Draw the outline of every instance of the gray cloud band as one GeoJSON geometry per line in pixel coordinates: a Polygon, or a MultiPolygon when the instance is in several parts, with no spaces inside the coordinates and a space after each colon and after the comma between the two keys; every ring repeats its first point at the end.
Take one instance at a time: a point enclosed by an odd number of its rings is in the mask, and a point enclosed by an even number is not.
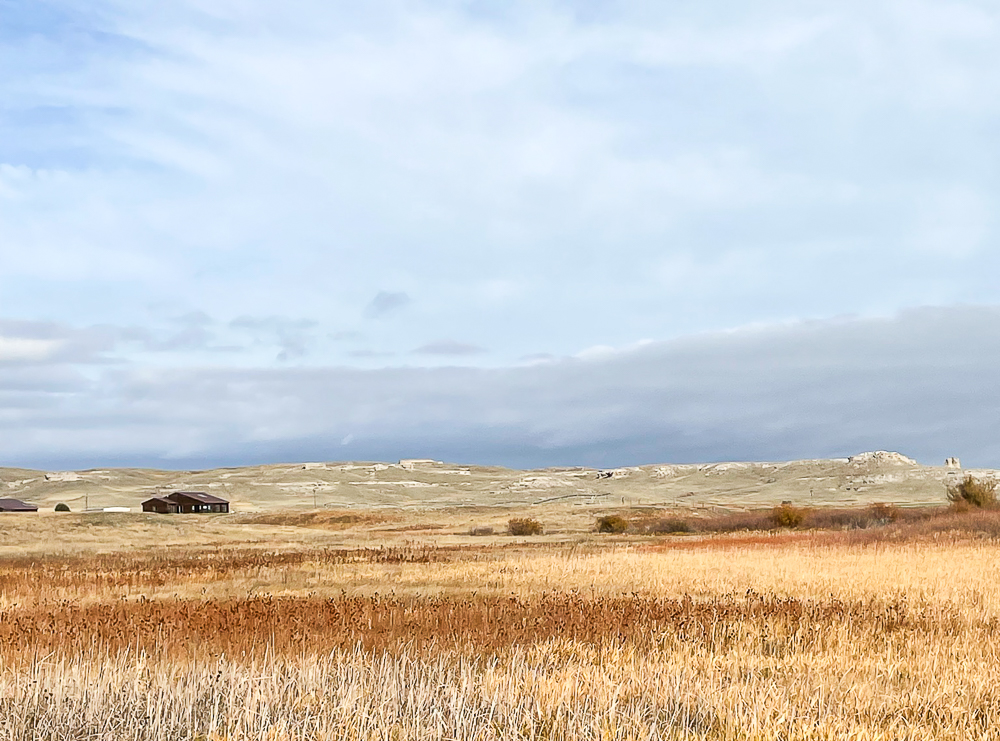
{"type": "Polygon", "coordinates": [[[891,319],[818,322],[705,335],[587,359],[565,359],[508,369],[444,368],[213,370],[195,368],[134,372],[120,366],[100,368],[98,380],[54,368],[28,374],[23,366],[0,367],[0,438],[8,464],[45,465],[57,461],[81,465],[212,465],[300,459],[390,459],[413,456],[524,466],[579,464],[606,466],[661,461],[834,457],[872,448],[893,448],[930,463],[954,453],[972,465],[1000,466],[1000,389],[994,379],[1000,356],[1000,309],[993,307],[911,310],[891,319]]]}

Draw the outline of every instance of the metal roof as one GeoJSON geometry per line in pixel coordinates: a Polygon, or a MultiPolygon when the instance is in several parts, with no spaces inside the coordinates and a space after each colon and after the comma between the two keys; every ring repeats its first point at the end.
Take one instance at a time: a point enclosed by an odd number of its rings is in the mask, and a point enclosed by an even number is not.
{"type": "Polygon", "coordinates": [[[208,504],[228,504],[227,500],[203,492],[187,491],[178,491],[170,493],[167,498],[177,502],[176,497],[187,497],[208,504]]]}
{"type": "Polygon", "coordinates": [[[37,506],[27,503],[17,499],[9,498],[2,498],[0,501],[0,511],[28,511],[33,512],[38,510],[37,506]]]}

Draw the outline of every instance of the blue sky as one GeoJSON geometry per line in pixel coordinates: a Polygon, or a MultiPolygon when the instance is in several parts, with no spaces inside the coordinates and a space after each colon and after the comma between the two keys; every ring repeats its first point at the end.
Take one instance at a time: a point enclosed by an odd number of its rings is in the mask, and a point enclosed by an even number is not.
{"type": "Polygon", "coordinates": [[[875,447],[896,447],[929,463],[953,454],[980,465],[1000,466],[994,426],[1000,395],[993,388],[1000,317],[995,283],[1000,261],[1000,8],[989,2],[513,2],[348,3],[178,0],[169,4],[0,0],[0,439],[6,464],[44,467],[131,464],[178,466],[312,459],[435,457],[517,465],[592,464],[844,455],[875,447]]]}

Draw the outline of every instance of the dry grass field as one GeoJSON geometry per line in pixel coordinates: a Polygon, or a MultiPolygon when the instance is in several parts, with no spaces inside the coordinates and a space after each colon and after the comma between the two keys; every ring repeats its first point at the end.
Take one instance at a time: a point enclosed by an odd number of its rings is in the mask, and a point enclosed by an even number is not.
{"type": "MultiPolygon", "coordinates": [[[[1000,513],[939,511],[860,527],[663,535],[598,533],[577,511],[529,510],[546,516],[546,536],[514,537],[500,533],[503,519],[519,512],[484,507],[297,509],[204,516],[43,513],[0,516],[0,741],[39,739],[602,739],[1000,739],[1000,513]],[[468,530],[480,522],[496,526],[497,534],[473,537],[468,530]]],[[[622,511],[636,521],[655,516],[645,509],[622,511]]],[[[814,515],[814,521],[855,523],[857,519],[814,515]]]]}

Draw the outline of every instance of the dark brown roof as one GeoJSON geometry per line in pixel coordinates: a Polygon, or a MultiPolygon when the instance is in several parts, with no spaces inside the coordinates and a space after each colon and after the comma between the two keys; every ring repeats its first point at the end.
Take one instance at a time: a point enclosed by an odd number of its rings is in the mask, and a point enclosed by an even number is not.
{"type": "Polygon", "coordinates": [[[142,502],[143,505],[149,503],[154,502],[158,502],[174,506],[177,506],[177,502],[161,496],[154,496],[149,499],[142,502]]]}
{"type": "Polygon", "coordinates": [[[33,512],[37,511],[37,506],[27,503],[17,499],[7,498],[2,498],[0,501],[0,511],[19,512],[33,512]]]}
{"type": "Polygon", "coordinates": [[[177,491],[168,495],[167,498],[176,502],[181,497],[186,497],[207,504],[228,504],[227,500],[203,492],[185,491],[177,491]]]}

